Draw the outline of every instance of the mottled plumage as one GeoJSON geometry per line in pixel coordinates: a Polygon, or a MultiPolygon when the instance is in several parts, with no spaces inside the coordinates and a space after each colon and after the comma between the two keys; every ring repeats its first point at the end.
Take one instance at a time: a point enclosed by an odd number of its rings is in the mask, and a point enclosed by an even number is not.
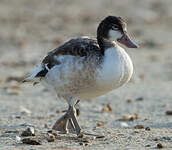
{"type": "Polygon", "coordinates": [[[62,56],[75,56],[88,58],[94,55],[96,55],[99,60],[101,56],[102,58],[102,51],[101,51],[99,46],[96,40],[87,38],[75,38],[77,39],[72,39],[67,42],[64,44],[58,47],[52,51],[43,59],[42,64],[43,66],[47,65],[48,68],[46,68],[39,73],[36,77],[44,77],[48,71],[47,69],[51,69],[54,65],[58,65],[62,63],[63,62],[58,61],[57,57],[62,56]]]}
{"type": "Polygon", "coordinates": [[[107,16],[99,25],[97,31],[97,39],[85,38],[80,38],[72,39],[50,52],[43,60],[41,64],[28,76],[25,81],[33,81],[36,79],[40,79],[41,82],[56,92],[59,98],[63,98],[68,102],[69,106],[68,112],[61,118],[59,119],[53,127],[53,129],[62,131],[66,131],[72,127],[76,132],[79,136],[81,132],[75,116],[75,105],[78,99],[84,99],[91,98],[103,95],[121,86],[129,81],[132,75],[133,71],[133,67],[132,62],[130,58],[123,48],[118,45],[116,41],[117,41],[131,48],[137,48],[137,46],[132,42],[127,34],[126,23],[119,17],[111,16],[107,16]]]}

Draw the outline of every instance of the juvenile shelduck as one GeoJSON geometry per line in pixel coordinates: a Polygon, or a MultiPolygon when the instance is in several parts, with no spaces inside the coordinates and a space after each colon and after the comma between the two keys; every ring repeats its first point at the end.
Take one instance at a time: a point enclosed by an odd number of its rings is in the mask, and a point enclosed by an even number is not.
{"type": "Polygon", "coordinates": [[[66,132],[75,132],[78,136],[82,135],[81,129],[77,121],[76,116],[76,110],[75,106],[79,101],[81,99],[85,99],[92,98],[103,95],[123,85],[129,81],[132,75],[133,71],[133,65],[131,60],[129,56],[124,49],[120,47],[117,43],[118,42],[130,48],[137,48],[136,44],[132,42],[127,34],[127,28],[126,24],[122,18],[113,16],[109,16],[102,20],[97,29],[97,39],[93,39],[84,37],[72,39],[61,45],[52,51],[44,58],[42,62],[24,81],[39,81],[50,88],[56,91],[58,97],[66,100],[69,106],[67,113],[57,120],[53,127],[54,131],[55,130],[66,132]]]}

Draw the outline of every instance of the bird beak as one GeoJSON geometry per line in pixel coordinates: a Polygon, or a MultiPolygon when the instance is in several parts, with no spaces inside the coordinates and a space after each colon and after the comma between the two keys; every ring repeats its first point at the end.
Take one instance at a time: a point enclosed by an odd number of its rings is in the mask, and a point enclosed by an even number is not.
{"type": "Polygon", "coordinates": [[[138,48],[138,46],[133,42],[132,41],[126,32],[125,32],[121,38],[116,40],[118,41],[118,42],[128,47],[129,48],[138,48]]]}

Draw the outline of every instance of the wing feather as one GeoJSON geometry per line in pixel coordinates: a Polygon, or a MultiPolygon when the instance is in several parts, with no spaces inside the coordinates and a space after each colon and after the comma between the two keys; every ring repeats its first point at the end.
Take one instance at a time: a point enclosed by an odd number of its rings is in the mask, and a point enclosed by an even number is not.
{"type": "Polygon", "coordinates": [[[72,39],[60,46],[48,53],[48,54],[43,60],[40,66],[35,69],[28,77],[25,81],[28,81],[35,78],[41,78],[45,76],[47,74],[48,70],[52,68],[53,66],[61,64],[61,63],[58,59],[57,61],[57,57],[63,55],[78,56],[82,57],[96,54],[100,54],[101,52],[101,51],[98,45],[96,40],[87,38],[75,38],[77,39],[72,39]]]}
{"type": "Polygon", "coordinates": [[[47,64],[48,68],[50,69],[55,65],[61,64],[60,63],[57,59],[56,60],[57,56],[64,55],[79,56],[81,57],[88,56],[94,53],[99,53],[101,52],[96,40],[87,38],[78,38],[76,39],[72,39],[69,41],[58,47],[52,51],[48,53],[48,55],[43,59],[42,64],[47,64]]]}

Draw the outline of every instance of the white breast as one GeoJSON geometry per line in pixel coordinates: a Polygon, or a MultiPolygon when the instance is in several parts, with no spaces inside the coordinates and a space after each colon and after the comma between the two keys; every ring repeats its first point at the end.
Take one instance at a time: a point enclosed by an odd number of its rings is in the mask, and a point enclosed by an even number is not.
{"type": "Polygon", "coordinates": [[[128,82],[131,77],[133,70],[132,62],[127,54],[122,48],[118,47],[117,48],[113,47],[105,51],[104,60],[103,58],[102,66],[97,67],[93,65],[90,65],[93,63],[90,63],[86,65],[84,65],[83,59],[79,57],[69,56],[63,56],[56,58],[63,63],[54,67],[50,70],[49,71],[46,76],[42,81],[45,81],[46,84],[51,85],[56,91],[58,96],[61,97],[68,97],[75,96],[79,98],[80,99],[86,99],[95,97],[103,95],[120,86],[127,82],[128,82]]]}
{"type": "Polygon", "coordinates": [[[118,46],[116,47],[110,48],[106,50],[105,51],[104,61],[102,65],[102,68],[98,70],[97,83],[97,84],[101,89],[106,91],[111,90],[112,90],[121,86],[129,81],[132,75],[133,71],[133,65],[130,58],[126,52],[125,51],[125,50],[118,46]]]}

